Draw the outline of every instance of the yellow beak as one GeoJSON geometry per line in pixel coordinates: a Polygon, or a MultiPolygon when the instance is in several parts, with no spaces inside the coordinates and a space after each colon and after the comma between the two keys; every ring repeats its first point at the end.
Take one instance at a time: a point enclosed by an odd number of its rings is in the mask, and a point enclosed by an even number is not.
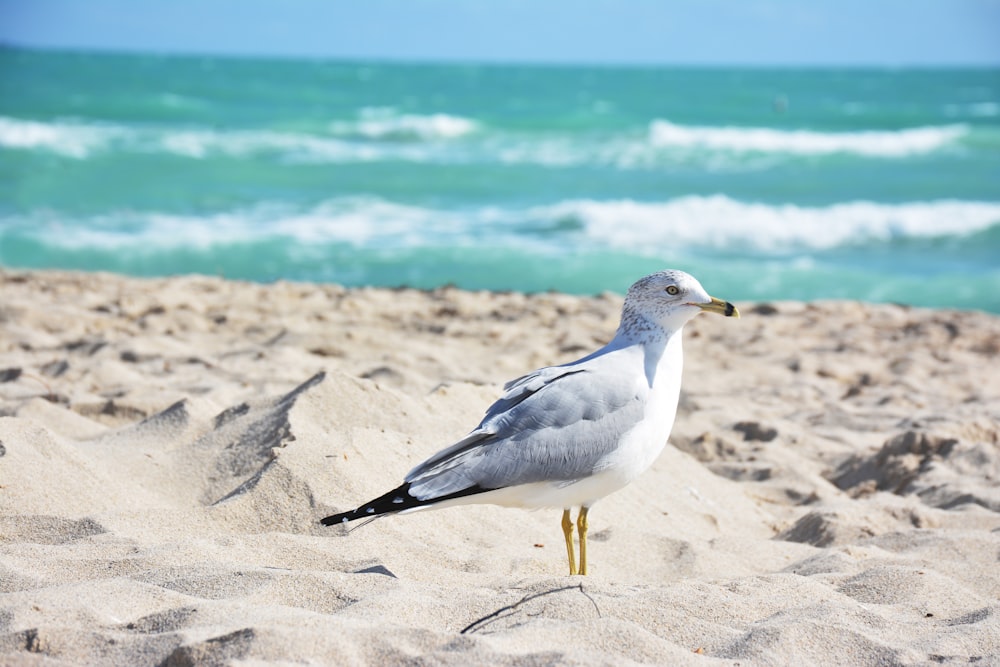
{"type": "Polygon", "coordinates": [[[738,309],[732,303],[712,297],[710,302],[706,303],[691,303],[706,312],[720,314],[729,317],[740,317],[738,309]]]}

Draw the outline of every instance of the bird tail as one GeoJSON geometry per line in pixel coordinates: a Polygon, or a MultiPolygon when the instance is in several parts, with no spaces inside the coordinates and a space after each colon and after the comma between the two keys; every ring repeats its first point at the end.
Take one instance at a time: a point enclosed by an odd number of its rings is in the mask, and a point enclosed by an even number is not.
{"type": "Polygon", "coordinates": [[[370,519],[385,515],[426,507],[430,507],[446,500],[482,493],[490,490],[476,485],[442,496],[420,499],[411,495],[409,491],[411,484],[408,482],[360,506],[353,510],[328,516],[322,519],[320,523],[327,526],[339,524],[361,519],[370,519]]]}

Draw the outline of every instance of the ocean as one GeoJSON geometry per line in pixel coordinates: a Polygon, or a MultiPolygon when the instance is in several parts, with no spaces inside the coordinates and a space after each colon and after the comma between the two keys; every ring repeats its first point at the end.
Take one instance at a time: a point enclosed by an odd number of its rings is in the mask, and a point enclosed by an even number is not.
{"type": "Polygon", "coordinates": [[[776,69],[423,64],[50,52],[7,48],[0,50],[0,265],[12,268],[64,268],[150,276],[199,273],[264,282],[282,279],[359,285],[433,287],[451,283],[468,289],[622,293],[634,279],[660,268],[682,268],[697,276],[711,293],[730,300],[849,299],[1000,312],[1000,69],[776,69]]]}

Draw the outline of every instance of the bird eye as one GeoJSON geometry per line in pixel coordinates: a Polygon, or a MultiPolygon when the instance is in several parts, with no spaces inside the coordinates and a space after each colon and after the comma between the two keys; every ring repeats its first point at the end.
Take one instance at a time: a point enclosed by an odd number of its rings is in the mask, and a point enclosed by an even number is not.
{"type": "Polygon", "coordinates": [[[670,285],[665,288],[666,292],[671,295],[677,295],[680,291],[678,287],[674,285],[670,285]]]}

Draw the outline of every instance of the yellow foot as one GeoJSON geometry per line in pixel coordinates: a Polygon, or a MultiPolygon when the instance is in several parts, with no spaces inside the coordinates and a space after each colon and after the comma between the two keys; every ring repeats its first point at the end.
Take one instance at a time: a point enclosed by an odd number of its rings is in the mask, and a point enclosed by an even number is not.
{"type": "Polygon", "coordinates": [[[579,548],[580,554],[580,565],[578,573],[581,575],[587,575],[587,535],[588,525],[587,516],[589,507],[581,507],[577,521],[577,525],[580,544],[579,548]]]}
{"type": "Polygon", "coordinates": [[[564,534],[566,543],[568,558],[570,575],[576,575],[577,571],[575,559],[575,554],[573,542],[573,529],[574,525],[570,517],[570,509],[565,509],[563,514],[562,523],[562,527],[564,534]]]}

